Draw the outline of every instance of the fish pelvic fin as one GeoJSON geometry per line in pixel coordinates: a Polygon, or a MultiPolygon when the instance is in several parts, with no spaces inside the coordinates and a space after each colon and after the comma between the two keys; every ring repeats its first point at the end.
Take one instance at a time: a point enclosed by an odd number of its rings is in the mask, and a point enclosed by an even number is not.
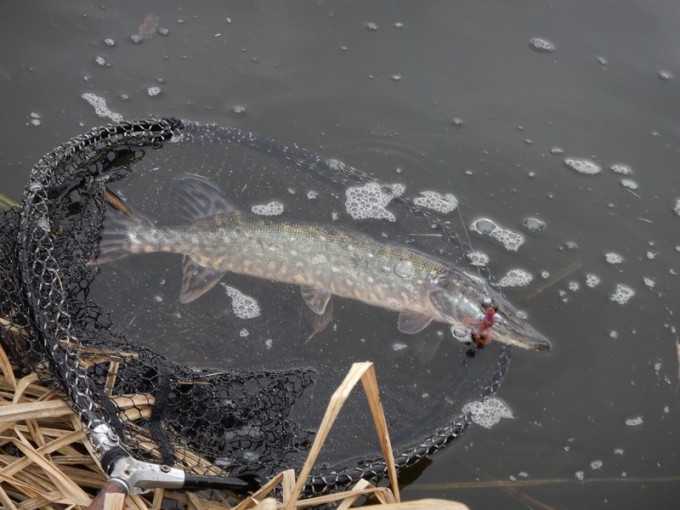
{"type": "Polygon", "coordinates": [[[208,181],[192,176],[184,176],[174,182],[169,199],[171,205],[177,213],[179,219],[184,222],[189,223],[211,216],[240,212],[240,209],[223,196],[220,190],[208,181]]]}
{"type": "Polygon", "coordinates": [[[403,310],[398,317],[398,330],[403,333],[408,334],[415,334],[420,332],[426,328],[432,321],[433,317],[427,314],[425,314],[408,310],[403,310]]]}
{"type": "Polygon", "coordinates": [[[186,304],[195,300],[213,288],[219,281],[224,276],[225,272],[211,269],[201,265],[196,261],[190,257],[185,255],[182,264],[183,276],[179,299],[182,304],[186,304]]]}
{"type": "Polygon", "coordinates": [[[154,223],[146,217],[136,212],[126,204],[124,200],[113,191],[106,189],[104,195],[108,206],[105,216],[99,242],[95,248],[89,261],[88,265],[99,265],[120,259],[136,252],[130,236],[130,231],[141,226],[153,227],[154,223]]]}
{"type": "Polygon", "coordinates": [[[308,286],[302,286],[301,289],[302,297],[307,305],[315,314],[322,315],[325,313],[328,304],[331,298],[331,293],[324,289],[308,286]]]}

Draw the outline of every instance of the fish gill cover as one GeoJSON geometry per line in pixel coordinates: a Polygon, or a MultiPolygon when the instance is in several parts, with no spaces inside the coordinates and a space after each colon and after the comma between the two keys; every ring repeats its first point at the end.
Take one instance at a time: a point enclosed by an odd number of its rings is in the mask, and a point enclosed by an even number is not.
{"type": "MultiPolygon", "coordinates": [[[[509,361],[508,346],[494,341],[470,356],[470,346],[454,339],[449,325],[436,319],[414,335],[412,317],[398,318],[397,305],[372,306],[359,299],[348,299],[277,278],[282,259],[260,261],[255,238],[253,252],[239,253],[246,265],[255,262],[270,270],[272,278],[254,277],[245,271],[203,271],[206,259],[235,257],[233,253],[213,254],[204,229],[184,237],[202,249],[202,256],[183,257],[188,249],[141,249],[150,252],[95,264],[111,228],[112,209],[119,208],[135,226],[143,223],[156,237],[172,226],[187,230],[194,222],[205,223],[210,211],[237,212],[250,221],[234,234],[251,240],[252,221],[278,221],[302,231],[302,236],[268,247],[306,253],[304,270],[333,271],[337,244],[304,251],[307,229],[410,250],[488,278],[485,268],[470,267],[465,256],[468,250],[448,224],[406,198],[419,196],[401,184],[382,185],[336,160],[235,129],[164,119],[112,125],[73,139],[46,155],[35,167],[20,211],[6,212],[0,235],[0,315],[18,328],[2,328],[2,340],[22,363],[65,392],[91,433],[103,422],[112,430],[122,449],[137,459],[176,465],[196,474],[227,475],[253,472],[264,478],[283,468],[300,468],[331,393],[353,361],[374,360],[399,468],[411,465],[459,436],[469,424],[469,407],[497,391],[509,361]],[[206,286],[196,297],[179,300],[188,281],[206,286]],[[178,196],[178,188],[194,192],[189,203],[178,196]]],[[[354,395],[341,415],[306,488],[311,493],[349,485],[360,477],[379,478],[385,473],[365,402],[354,395]]],[[[395,260],[391,269],[397,279],[412,279],[415,270],[410,260],[395,260]]],[[[348,244],[346,254],[358,268],[369,255],[348,244]]],[[[370,273],[345,270],[338,281],[370,277],[370,273]]],[[[142,231],[125,234],[128,241],[142,231]]]]}

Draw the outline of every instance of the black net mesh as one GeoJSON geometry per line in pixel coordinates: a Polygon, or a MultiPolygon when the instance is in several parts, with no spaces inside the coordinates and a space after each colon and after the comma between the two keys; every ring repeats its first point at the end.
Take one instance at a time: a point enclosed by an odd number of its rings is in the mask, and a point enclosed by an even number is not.
{"type": "MultiPolygon", "coordinates": [[[[167,199],[174,179],[195,172],[219,185],[231,199],[245,207],[254,206],[300,220],[335,223],[405,244],[462,265],[466,248],[447,224],[400,196],[395,187],[370,188],[372,180],[337,161],[235,129],[198,125],[169,118],[111,125],[73,139],[45,156],[34,169],[20,209],[6,212],[0,224],[0,315],[3,344],[21,364],[64,393],[91,433],[103,423],[112,431],[113,442],[136,459],[177,466],[193,474],[223,476],[254,472],[263,479],[282,469],[301,467],[329,397],[353,360],[375,360],[398,467],[409,466],[460,436],[469,423],[462,406],[496,392],[509,362],[508,349],[494,342],[470,359],[463,343],[443,341],[434,360],[420,361],[417,342],[439,342],[445,328],[434,324],[415,336],[398,333],[393,312],[347,300],[336,300],[330,326],[310,335],[297,287],[232,274],[198,301],[184,305],[177,300],[181,281],[179,256],[163,253],[137,256],[96,267],[87,264],[98,244],[106,211],[105,187],[111,188],[147,215],[172,223],[167,199]],[[390,195],[388,208],[374,207],[372,219],[350,214],[347,189],[353,188],[379,202],[382,193],[390,195]]],[[[352,396],[305,490],[316,493],[346,486],[362,477],[378,480],[385,472],[365,402],[352,396]]]]}

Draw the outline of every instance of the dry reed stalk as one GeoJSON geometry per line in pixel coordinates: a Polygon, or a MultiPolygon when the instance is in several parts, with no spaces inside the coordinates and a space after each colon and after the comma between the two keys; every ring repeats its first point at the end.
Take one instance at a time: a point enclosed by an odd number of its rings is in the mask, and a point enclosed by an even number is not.
{"type": "MultiPolygon", "coordinates": [[[[467,507],[458,503],[436,500],[400,503],[393,457],[372,363],[359,363],[354,365],[332,397],[307,461],[297,479],[293,470],[287,470],[274,477],[257,492],[241,501],[235,510],[277,510],[304,508],[340,501],[341,510],[346,510],[361,498],[370,496],[376,499],[384,510],[419,510],[424,508],[459,510],[467,507]],[[361,379],[365,391],[380,444],[387,462],[392,489],[375,486],[363,479],[350,491],[299,500],[302,488],[335,419],[353,388],[361,379]],[[272,498],[271,493],[281,486],[282,502],[272,498]]],[[[58,509],[63,508],[83,509],[89,505],[97,491],[108,481],[100,468],[98,457],[83,431],[81,422],[60,397],[40,383],[35,373],[17,379],[16,370],[0,345],[0,506],[9,510],[58,509]]],[[[215,510],[229,508],[227,504],[202,499],[196,494],[157,489],[150,493],[125,497],[121,494],[108,494],[104,508],[136,510],[160,509],[163,501],[173,501],[188,508],[215,510]]],[[[138,419],[149,414],[155,400],[149,395],[117,395],[112,399],[131,418],[138,419]]],[[[219,474],[209,461],[183,448],[177,448],[178,467],[196,464],[203,466],[201,474],[219,474]]],[[[132,423],[138,444],[144,449],[157,454],[155,444],[144,429],[132,423]]],[[[91,352],[94,357],[104,359],[107,354],[100,352],[91,352]]],[[[117,353],[115,361],[124,359],[129,353],[117,353]]],[[[111,363],[111,378],[115,377],[116,365],[111,363]]],[[[0,323],[5,328],[12,325],[0,323]]]]}

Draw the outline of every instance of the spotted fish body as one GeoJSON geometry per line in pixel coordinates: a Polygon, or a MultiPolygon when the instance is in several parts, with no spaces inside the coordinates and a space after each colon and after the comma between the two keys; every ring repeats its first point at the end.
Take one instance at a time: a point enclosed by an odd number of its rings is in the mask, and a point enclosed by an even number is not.
{"type": "Polygon", "coordinates": [[[314,313],[320,315],[327,313],[331,294],[399,312],[398,329],[404,333],[417,333],[435,321],[470,329],[484,318],[484,303],[492,302],[499,307],[493,333],[495,339],[530,349],[540,350],[549,348],[547,340],[519,318],[516,312],[485,280],[429,255],[400,244],[380,241],[360,232],[331,225],[260,216],[243,211],[233,206],[211,183],[192,177],[186,177],[175,182],[170,202],[187,223],[174,226],[158,226],[148,219],[135,213],[115,194],[108,192],[109,208],[94,263],[102,263],[132,254],[170,252],[184,255],[182,288],[179,301],[186,303],[193,301],[209,290],[227,273],[235,273],[300,286],[305,302],[314,313]]]}

